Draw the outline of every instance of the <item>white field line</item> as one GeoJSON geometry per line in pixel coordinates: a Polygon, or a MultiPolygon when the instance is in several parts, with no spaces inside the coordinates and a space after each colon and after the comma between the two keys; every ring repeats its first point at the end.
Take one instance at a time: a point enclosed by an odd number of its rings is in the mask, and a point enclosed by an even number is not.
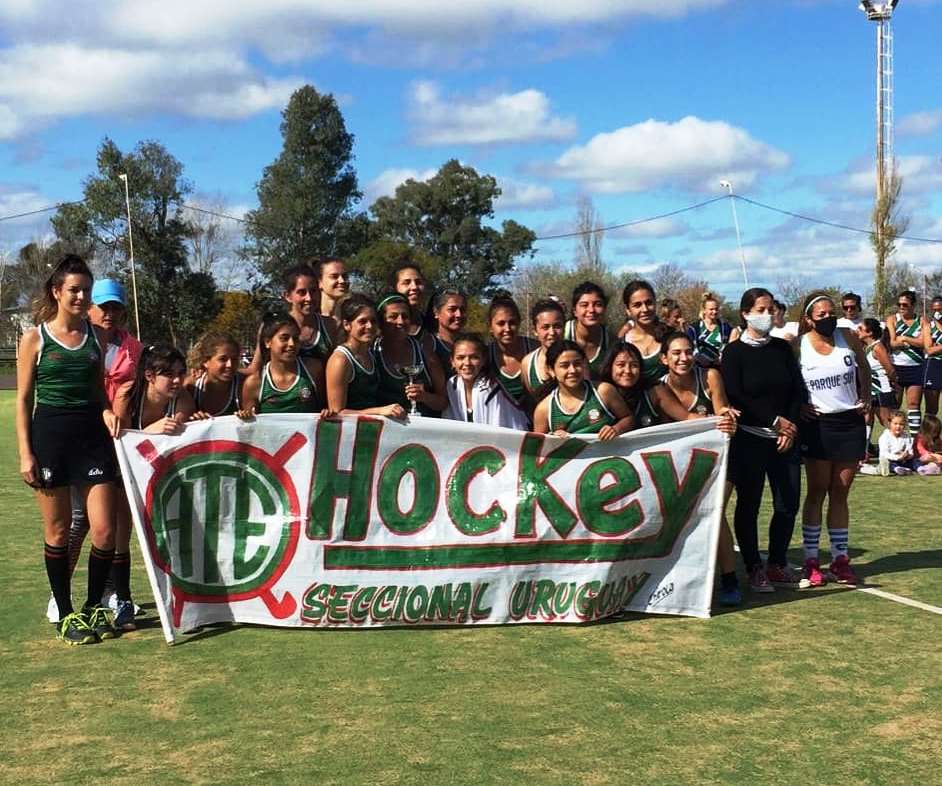
{"type": "Polygon", "coordinates": [[[873,588],[861,587],[858,591],[896,602],[905,605],[932,613],[942,615],[942,608],[928,604],[898,595],[873,588]]]}

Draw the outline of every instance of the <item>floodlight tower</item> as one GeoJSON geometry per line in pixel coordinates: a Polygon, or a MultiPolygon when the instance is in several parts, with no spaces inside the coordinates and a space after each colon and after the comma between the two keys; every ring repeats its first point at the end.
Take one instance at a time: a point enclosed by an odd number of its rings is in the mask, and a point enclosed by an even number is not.
{"type": "Polygon", "coordinates": [[[876,98],[876,162],[877,200],[881,199],[885,192],[887,168],[893,166],[894,123],[893,108],[894,75],[893,70],[893,36],[891,22],[893,12],[898,4],[899,0],[888,0],[884,2],[873,2],[873,0],[861,0],[859,7],[867,16],[868,20],[875,22],[877,27],[876,98]]]}

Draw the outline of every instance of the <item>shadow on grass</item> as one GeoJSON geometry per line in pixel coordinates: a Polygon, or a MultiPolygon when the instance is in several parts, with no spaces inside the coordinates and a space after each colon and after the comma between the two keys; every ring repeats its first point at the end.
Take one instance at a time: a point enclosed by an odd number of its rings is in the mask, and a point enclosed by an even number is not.
{"type": "Polygon", "coordinates": [[[868,563],[861,563],[855,567],[862,576],[875,576],[887,574],[942,567],[942,549],[932,549],[923,551],[901,552],[885,556],[868,563]]]}

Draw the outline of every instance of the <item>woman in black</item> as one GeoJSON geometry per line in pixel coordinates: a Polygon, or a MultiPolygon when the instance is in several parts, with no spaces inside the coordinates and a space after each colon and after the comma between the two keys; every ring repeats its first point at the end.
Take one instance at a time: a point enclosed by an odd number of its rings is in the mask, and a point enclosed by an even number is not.
{"type": "Polygon", "coordinates": [[[771,337],[773,301],[771,293],[761,288],[751,288],[742,295],[740,311],[744,329],[740,339],[727,345],[722,356],[721,373],[731,407],[740,412],[739,427],[731,441],[728,474],[737,491],[734,528],[748,574],[751,589],[757,592],[773,592],[773,584],[796,584],[798,580],[789,569],[786,554],[791,538],[800,498],[800,472],[799,455],[795,444],[799,409],[805,397],[801,373],[792,347],[782,339],[771,337]],[[763,566],[758,547],[757,521],[766,477],[772,489],[774,511],[769,527],[769,565],[763,566]]]}

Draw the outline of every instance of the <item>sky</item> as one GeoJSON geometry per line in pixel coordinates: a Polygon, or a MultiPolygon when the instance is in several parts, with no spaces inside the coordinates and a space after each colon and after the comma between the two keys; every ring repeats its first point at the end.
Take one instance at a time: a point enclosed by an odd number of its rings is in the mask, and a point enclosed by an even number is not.
{"type": "MultiPolygon", "coordinates": [[[[96,149],[106,135],[127,151],[142,140],[157,139],[182,162],[198,201],[240,216],[255,204],[255,183],[280,150],[279,115],[293,90],[306,82],[336,97],[351,132],[364,209],[409,177],[425,179],[451,157],[497,178],[502,190],[493,220],[515,219],[543,237],[573,231],[579,199],[589,197],[606,227],[669,213],[725,194],[720,182],[728,179],[736,193],[779,209],[867,229],[874,191],[875,29],[851,0],[480,0],[447,4],[430,0],[159,0],[75,2],[66,5],[48,0],[0,0],[0,218],[81,197],[83,179],[94,171],[96,149]]],[[[938,57],[942,0],[902,0],[894,15],[896,148],[911,236],[942,239],[942,60],[938,57]]],[[[736,203],[749,284],[775,288],[790,280],[869,291],[873,260],[867,235],[816,225],[740,201],[736,203]]],[[[722,199],[698,209],[605,233],[602,252],[610,268],[646,273],[668,262],[735,299],[744,287],[730,201],[722,199]]],[[[48,234],[46,216],[0,221],[0,252],[48,234]]],[[[930,273],[942,268],[942,243],[903,241],[898,258],[930,273]]],[[[572,262],[574,240],[538,240],[535,261],[572,262]]]]}

